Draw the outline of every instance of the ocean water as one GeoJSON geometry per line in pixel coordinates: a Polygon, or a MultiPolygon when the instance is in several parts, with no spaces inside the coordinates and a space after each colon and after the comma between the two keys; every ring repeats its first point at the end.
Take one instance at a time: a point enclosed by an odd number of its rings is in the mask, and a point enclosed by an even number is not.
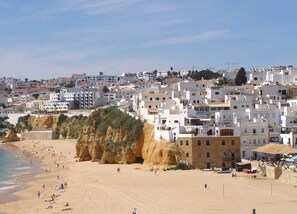
{"type": "Polygon", "coordinates": [[[27,163],[23,161],[20,155],[9,150],[2,144],[0,144],[0,198],[7,193],[13,192],[16,188],[20,187],[23,184],[16,178],[20,175],[26,174],[31,167],[27,163]]]}

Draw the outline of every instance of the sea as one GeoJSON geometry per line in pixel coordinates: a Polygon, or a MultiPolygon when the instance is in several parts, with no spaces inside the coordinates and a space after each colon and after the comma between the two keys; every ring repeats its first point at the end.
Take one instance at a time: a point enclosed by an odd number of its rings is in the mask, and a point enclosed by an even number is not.
{"type": "Polygon", "coordinates": [[[26,176],[30,176],[32,174],[33,170],[32,166],[30,166],[30,162],[25,158],[23,156],[21,152],[17,149],[13,147],[8,146],[0,142],[0,203],[4,203],[8,201],[15,200],[16,198],[12,193],[16,191],[25,187],[24,184],[26,176]]]}

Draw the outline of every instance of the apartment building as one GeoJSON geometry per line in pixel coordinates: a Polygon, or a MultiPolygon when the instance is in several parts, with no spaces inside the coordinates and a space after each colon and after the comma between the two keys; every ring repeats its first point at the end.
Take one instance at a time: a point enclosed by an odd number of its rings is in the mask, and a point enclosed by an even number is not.
{"type": "Polygon", "coordinates": [[[180,133],[177,139],[177,143],[184,153],[184,159],[188,161],[192,166],[199,169],[217,167],[235,167],[235,164],[241,160],[240,151],[240,137],[237,131],[232,127],[215,127],[215,132],[210,132],[211,128],[205,134],[191,133],[180,133]]]}

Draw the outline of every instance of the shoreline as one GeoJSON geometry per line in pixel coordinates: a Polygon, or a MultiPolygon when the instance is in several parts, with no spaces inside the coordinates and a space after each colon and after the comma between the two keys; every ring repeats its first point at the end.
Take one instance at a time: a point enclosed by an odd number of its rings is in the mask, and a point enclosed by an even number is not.
{"type": "MultiPolygon", "coordinates": [[[[21,183],[20,185],[9,192],[9,197],[5,196],[5,200],[2,200],[0,204],[0,213],[21,213],[22,208],[18,204],[28,203],[37,205],[35,211],[36,212],[43,209],[45,207],[47,207],[47,203],[40,203],[40,202],[50,198],[51,195],[55,193],[54,187],[56,183],[61,183],[64,177],[64,174],[67,170],[64,165],[67,161],[66,157],[54,150],[53,146],[47,146],[46,143],[41,140],[26,140],[24,141],[10,142],[3,145],[13,154],[21,156],[21,160],[27,163],[25,167],[31,167],[30,171],[25,174],[16,175],[17,183],[21,183]],[[55,164],[61,164],[60,168],[55,164]],[[40,197],[38,197],[38,192],[40,192],[40,197]],[[63,173],[61,172],[63,168],[63,173]]],[[[73,144],[72,140],[68,140],[73,144]]],[[[73,156],[73,163],[75,160],[73,156]]],[[[28,208],[31,212],[33,210],[28,208]]]]}
{"type": "Polygon", "coordinates": [[[15,161],[18,166],[9,172],[12,174],[7,178],[9,179],[1,181],[2,183],[0,193],[0,204],[12,202],[21,199],[16,196],[12,193],[14,193],[25,189],[29,187],[26,184],[26,183],[34,180],[36,175],[42,173],[42,164],[38,161],[38,157],[32,155],[30,160],[33,160],[34,165],[31,166],[29,162],[27,157],[25,157],[22,149],[18,146],[8,143],[2,144],[2,146],[6,152],[10,153],[11,155],[15,156],[15,161]]]}
{"type": "Polygon", "coordinates": [[[25,141],[12,143],[22,149],[38,152],[37,156],[42,159],[42,168],[50,171],[36,175],[34,181],[30,180],[26,184],[28,188],[12,193],[21,199],[8,203],[0,204],[0,210],[4,213],[65,213],[100,213],[115,214],[130,213],[135,207],[138,213],[158,213],[162,214],[171,213],[175,214],[184,213],[197,213],[210,214],[223,213],[228,214],[251,213],[254,208],[260,213],[277,214],[281,212],[294,213],[297,208],[297,189],[289,185],[265,178],[261,179],[251,179],[250,175],[239,172],[237,178],[232,178],[230,174],[219,174],[211,172],[198,170],[174,171],[175,170],[151,172],[148,167],[138,164],[125,165],[115,164],[100,164],[96,162],[75,162],[75,140],[53,140],[51,141],[25,141]],[[68,182],[67,188],[60,190],[52,189],[57,183],[68,182]],[[56,194],[55,201],[50,201],[52,193],[56,194]],[[37,196],[37,191],[41,191],[41,197],[37,196]],[[44,191],[42,187],[44,183],[46,185],[44,191]],[[65,207],[66,202],[70,205],[65,207]],[[53,149],[56,155],[53,156],[53,149]],[[119,173],[116,168],[120,168],[119,173]]]}

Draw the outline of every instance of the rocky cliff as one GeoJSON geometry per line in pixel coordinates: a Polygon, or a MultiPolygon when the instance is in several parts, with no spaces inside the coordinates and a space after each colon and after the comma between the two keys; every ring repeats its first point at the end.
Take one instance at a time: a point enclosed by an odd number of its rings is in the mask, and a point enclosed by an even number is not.
{"type": "Polygon", "coordinates": [[[3,142],[10,142],[19,141],[20,139],[17,134],[16,130],[12,127],[8,127],[8,131],[6,133],[5,137],[3,138],[3,142]]]}
{"type": "Polygon", "coordinates": [[[19,133],[25,130],[30,130],[28,131],[34,130],[43,129],[41,128],[47,129],[49,128],[56,129],[58,137],[60,134],[65,138],[70,139],[74,139],[78,138],[82,130],[83,124],[87,117],[85,117],[81,115],[70,117],[70,118],[62,114],[58,116],[52,115],[39,117],[30,115],[27,115],[23,117],[20,117],[16,126],[16,129],[19,133]]]}
{"type": "Polygon", "coordinates": [[[84,124],[82,133],[81,134],[76,145],[76,153],[78,158],[83,161],[86,160],[99,161],[102,163],[128,163],[144,162],[145,164],[164,165],[173,165],[177,163],[177,161],[181,159],[181,152],[176,145],[165,141],[154,141],[154,128],[152,125],[148,124],[143,125],[140,120],[136,120],[117,110],[114,109],[110,111],[101,111],[95,112],[91,115],[89,117],[84,124]]]}
{"type": "Polygon", "coordinates": [[[58,135],[61,135],[65,138],[73,139],[78,138],[76,146],[76,156],[82,161],[90,160],[95,161],[99,161],[102,163],[127,163],[127,164],[139,162],[147,164],[160,165],[175,165],[181,158],[182,153],[176,145],[165,141],[166,140],[158,141],[154,140],[154,126],[149,124],[144,124],[139,120],[134,119],[126,114],[121,112],[115,108],[108,108],[93,112],[88,118],[81,116],[74,116],[70,118],[64,115],[56,116],[49,116],[37,117],[28,115],[20,118],[16,127],[19,132],[26,129],[31,130],[42,128],[55,128],[58,135]]]}

